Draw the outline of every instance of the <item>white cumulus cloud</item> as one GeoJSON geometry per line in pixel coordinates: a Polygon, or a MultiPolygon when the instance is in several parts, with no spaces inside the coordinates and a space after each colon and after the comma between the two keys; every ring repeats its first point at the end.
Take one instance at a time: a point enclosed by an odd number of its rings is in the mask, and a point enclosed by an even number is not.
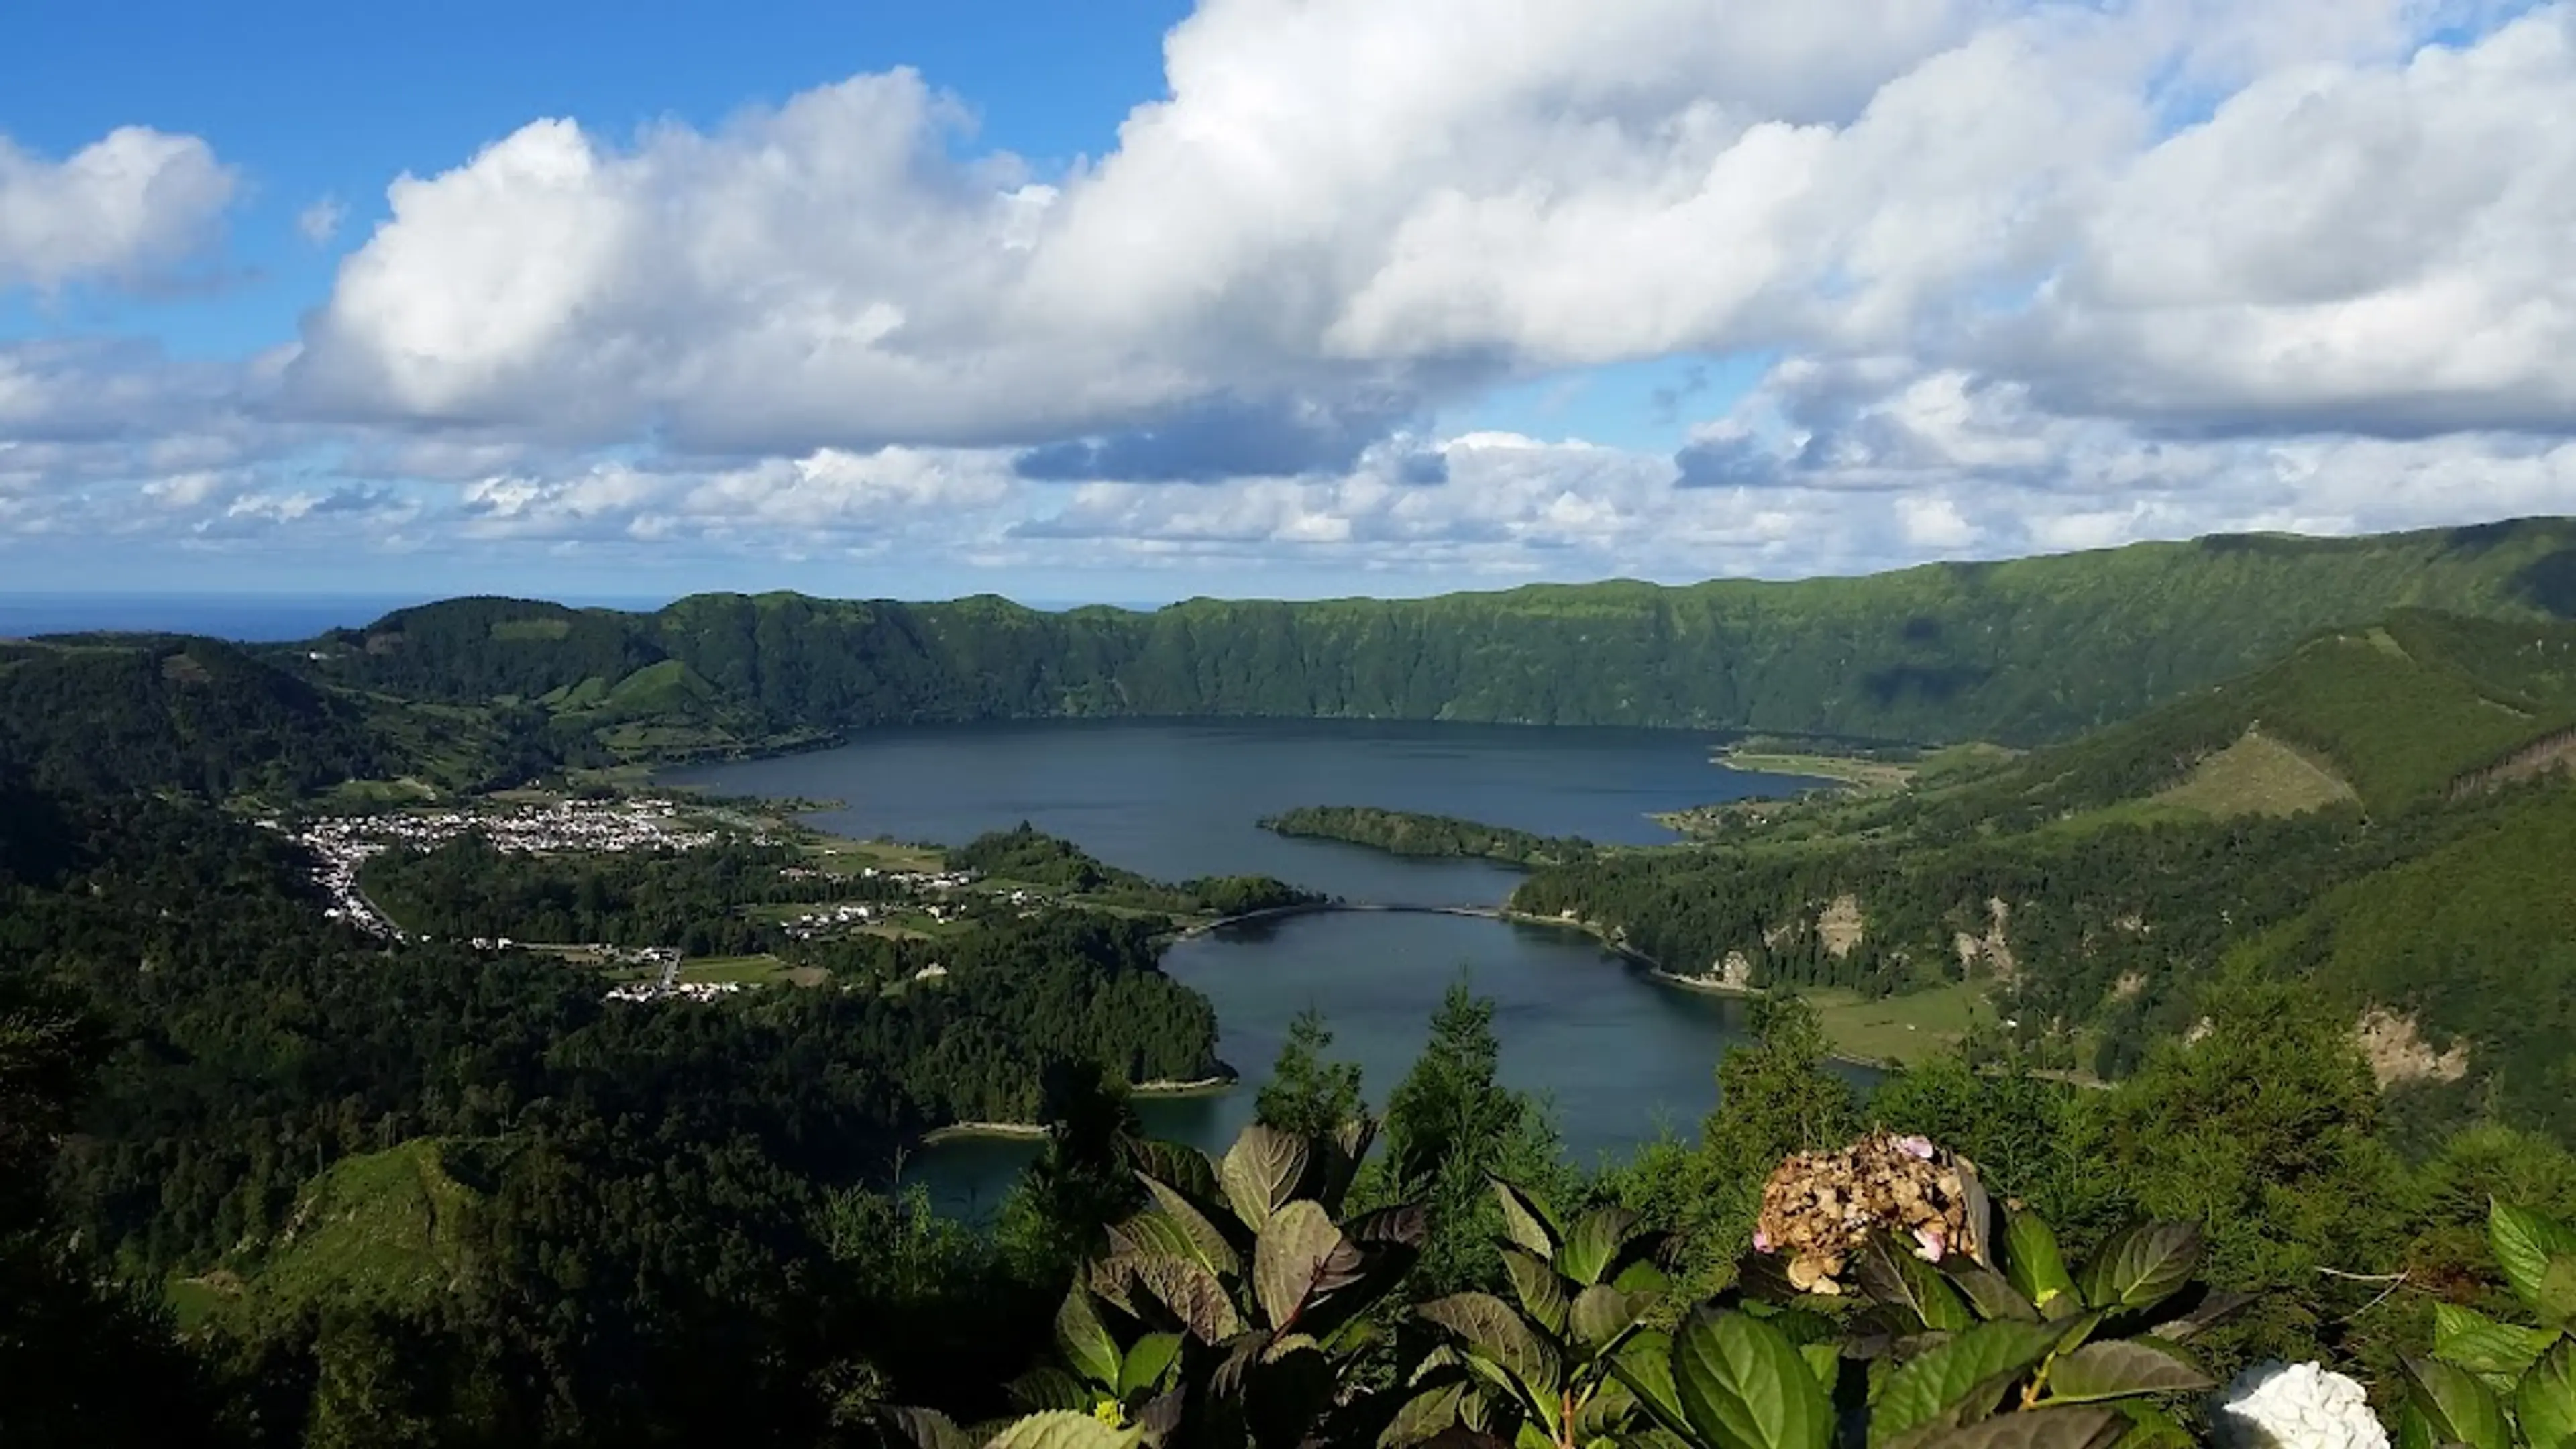
{"type": "Polygon", "coordinates": [[[238,177],[201,138],[125,126],[57,161],[32,153],[0,135],[0,289],[23,285],[48,290],[88,279],[130,284],[155,280],[206,245],[238,186],[238,177]]]}

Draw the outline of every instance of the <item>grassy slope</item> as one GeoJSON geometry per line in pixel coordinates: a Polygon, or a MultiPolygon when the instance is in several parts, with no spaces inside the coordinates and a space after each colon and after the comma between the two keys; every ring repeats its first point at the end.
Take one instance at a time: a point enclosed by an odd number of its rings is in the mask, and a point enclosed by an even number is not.
{"type": "MultiPolygon", "coordinates": [[[[437,1140],[421,1138],[382,1152],[343,1158],[306,1186],[287,1225],[235,1267],[242,1305],[289,1310],[305,1304],[367,1302],[399,1306],[421,1304],[445,1295],[470,1267],[470,1223],[478,1195],[447,1172],[437,1140]]],[[[202,1281],[179,1290],[175,1296],[191,1308],[205,1308],[206,1284],[202,1281]]]]}
{"type": "Polygon", "coordinates": [[[2483,621],[2410,610],[2377,625],[2332,632],[2310,639],[2274,665],[2193,694],[2129,722],[2041,751],[1953,791],[1954,808],[2006,818],[2057,815],[2143,801],[2208,814],[2273,813],[2331,803],[2347,790],[2374,812],[2395,811],[2437,797],[2456,782],[2527,744],[2576,727],[2576,624],[2483,621]]]}
{"type": "Polygon", "coordinates": [[[1798,993],[1817,1009],[1822,1024],[1837,1053],[1860,1061],[1914,1063],[1933,1058],[1966,1037],[1973,1027],[1997,1025],[2000,1015],[1979,987],[1965,982],[1870,1000],[1853,991],[1834,988],[1805,988],[1798,993]]]}
{"type": "Polygon", "coordinates": [[[2183,780],[2157,793],[2149,803],[2215,819],[2245,814],[2291,815],[2356,799],[2354,790],[2330,764],[2254,728],[2225,748],[2199,762],[2183,780]]]}

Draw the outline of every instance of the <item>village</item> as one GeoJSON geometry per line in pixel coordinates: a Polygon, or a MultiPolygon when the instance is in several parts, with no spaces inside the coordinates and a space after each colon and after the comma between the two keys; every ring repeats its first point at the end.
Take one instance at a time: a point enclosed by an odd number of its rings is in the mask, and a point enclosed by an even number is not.
{"type": "MultiPolygon", "coordinates": [[[[427,942],[432,939],[403,929],[367,896],[359,881],[367,860],[391,850],[435,848],[469,835],[482,837],[498,850],[518,854],[695,850],[713,845],[726,835],[696,824],[669,799],[637,798],[615,801],[561,801],[493,809],[461,809],[324,817],[292,822],[274,816],[259,822],[312,851],[315,879],[329,897],[323,913],[391,943],[427,942]]],[[[865,867],[847,878],[868,883],[871,900],[838,903],[801,912],[778,922],[787,937],[810,941],[907,922],[951,923],[968,915],[969,903],[958,897],[982,880],[978,871],[865,867]]],[[[612,1002],[712,1001],[750,989],[745,981],[682,981],[682,952],[672,947],[526,941],[507,936],[480,936],[462,942],[477,951],[537,950],[641,975],[609,984],[604,997],[612,1002]]],[[[1016,887],[993,895],[1016,906],[1032,906],[1044,897],[1016,887]]],[[[835,873],[804,865],[782,868],[782,879],[827,878],[835,873]]],[[[737,833],[752,844],[772,844],[767,833],[737,833]]],[[[920,974],[927,978],[946,974],[935,966],[920,974]]]]}
{"type": "MultiPolygon", "coordinates": [[[[317,881],[331,898],[325,914],[386,940],[406,941],[409,937],[365,896],[357,879],[366,859],[396,848],[431,849],[467,835],[481,835],[500,851],[518,853],[583,851],[692,850],[716,843],[718,833],[687,826],[675,802],[657,797],[608,802],[567,801],[482,810],[450,810],[319,817],[291,824],[276,816],[261,820],[263,826],[287,835],[315,855],[317,881]]],[[[752,836],[752,844],[769,844],[767,836],[752,836]]]]}

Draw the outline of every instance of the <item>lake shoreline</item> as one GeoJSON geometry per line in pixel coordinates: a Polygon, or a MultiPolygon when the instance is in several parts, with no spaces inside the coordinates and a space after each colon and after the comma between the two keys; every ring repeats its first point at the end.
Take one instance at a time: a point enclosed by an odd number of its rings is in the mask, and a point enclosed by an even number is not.
{"type": "Polygon", "coordinates": [[[986,1121],[968,1121],[949,1124],[926,1132],[919,1139],[919,1146],[932,1147],[952,1142],[975,1140],[1017,1141],[1042,1141],[1050,1135],[1050,1130],[1042,1124],[986,1121]]]}
{"type": "Polygon", "coordinates": [[[1220,1062],[1216,1074],[1189,1080],[1156,1080],[1132,1084],[1128,1090],[1133,1097],[1169,1100],[1223,1096],[1240,1083],[1240,1073],[1230,1065],[1220,1062]]]}
{"type": "Polygon", "coordinates": [[[1483,907],[1467,905],[1360,902],[1333,900],[1276,907],[1198,923],[1179,931],[1170,938],[1173,942],[1195,939],[1236,927],[1310,914],[1343,913],[1426,914],[1481,919],[1574,932],[1590,936],[1600,947],[1654,973],[1661,973],[1660,964],[1647,955],[1613,939],[1588,922],[1517,911],[1505,906],[1483,907]]]}

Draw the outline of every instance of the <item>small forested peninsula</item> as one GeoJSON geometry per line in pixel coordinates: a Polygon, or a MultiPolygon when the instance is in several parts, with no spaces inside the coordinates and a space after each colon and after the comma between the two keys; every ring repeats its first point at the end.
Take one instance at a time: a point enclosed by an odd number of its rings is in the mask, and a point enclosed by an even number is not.
{"type": "Polygon", "coordinates": [[[1261,826],[1284,836],[1333,840],[1415,857],[1480,858],[1529,867],[1566,865],[1592,859],[1597,847],[1578,837],[1554,837],[1443,816],[1361,806],[1312,806],[1296,808],[1260,821],[1261,826]]]}

